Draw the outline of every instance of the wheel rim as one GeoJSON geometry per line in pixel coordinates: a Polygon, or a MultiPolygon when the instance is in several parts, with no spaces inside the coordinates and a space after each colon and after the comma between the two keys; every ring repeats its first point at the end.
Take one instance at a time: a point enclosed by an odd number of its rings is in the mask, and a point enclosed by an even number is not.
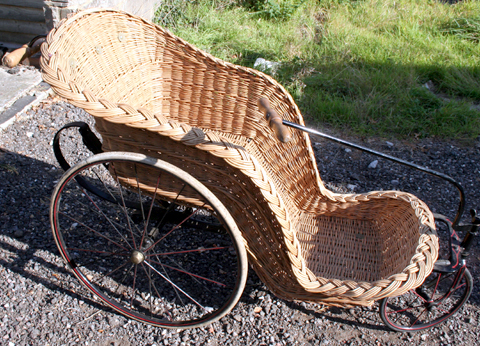
{"type": "Polygon", "coordinates": [[[452,316],[461,308],[468,298],[471,292],[472,283],[470,274],[466,268],[463,268],[458,271],[453,273],[447,273],[433,272],[425,281],[421,288],[415,290],[411,290],[404,295],[386,299],[382,302],[381,311],[381,316],[387,326],[398,331],[413,331],[427,329],[443,322],[452,316]]]}
{"type": "MultiPolygon", "coordinates": [[[[52,198],[51,219],[54,236],[63,257],[79,280],[96,296],[108,305],[128,317],[150,324],[167,327],[194,327],[215,321],[230,311],[241,295],[246,277],[246,258],[236,230],[232,230],[231,223],[213,195],[205,194],[203,185],[176,168],[162,169],[157,161],[147,163],[144,157],[134,155],[128,159],[113,155],[101,154],[99,158],[73,167],[60,181],[52,198]],[[81,177],[97,188],[109,194],[118,203],[111,203],[86,190],[77,183],[76,177],[81,177]],[[202,226],[215,221],[213,229],[218,230],[217,222],[224,226],[221,232],[206,232],[202,226]],[[125,206],[133,203],[142,206],[136,210],[125,206]],[[152,184],[152,178],[154,182],[147,193],[145,186],[152,184]],[[160,201],[160,196],[169,202],[160,201]]],[[[164,162],[161,167],[171,167],[164,162]]]]}

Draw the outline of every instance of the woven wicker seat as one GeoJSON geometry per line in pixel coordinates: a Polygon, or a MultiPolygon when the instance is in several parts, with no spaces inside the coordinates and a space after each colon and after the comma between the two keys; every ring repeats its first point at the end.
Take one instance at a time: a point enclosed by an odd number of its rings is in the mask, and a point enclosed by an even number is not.
{"type": "Polygon", "coordinates": [[[291,96],[272,78],[258,71],[224,62],[196,48],[161,28],[125,13],[107,10],[89,10],[75,15],[64,21],[50,33],[42,49],[43,78],[51,85],[56,93],[95,117],[97,130],[102,134],[104,151],[129,151],[142,153],[168,161],[186,170],[206,185],[229,209],[244,237],[251,265],[262,280],[274,294],[284,299],[316,301],[338,305],[367,305],[383,297],[402,294],[420,285],[430,272],[437,257],[438,245],[432,214],[424,203],[411,194],[395,191],[372,192],[364,194],[337,194],[328,190],[320,179],[309,138],[306,134],[295,131],[289,144],[280,143],[269,128],[256,102],[262,97],[266,97],[274,109],[286,120],[303,124],[303,119],[291,96]]]}

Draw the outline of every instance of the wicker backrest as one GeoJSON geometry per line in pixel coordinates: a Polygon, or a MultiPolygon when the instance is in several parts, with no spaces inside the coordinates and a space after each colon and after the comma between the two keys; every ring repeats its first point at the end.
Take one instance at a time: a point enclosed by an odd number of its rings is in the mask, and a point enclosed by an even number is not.
{"type": "Polygon", "coordinates": [[[43,77],[59,95],[95,116],[97,128],[103,139],[103,149],[133,151],[164,159],[188,171],[214,192],[228,208],[243,234],[252,265],[261,278],[276,295],[288,299],[319,300],[335,304],[366,304],[388,295],[400,294],[421,284],[432,269],[437,255],[438,245],[433,230],[433,217],[425,204],[410,194],[395,192],[376,192],[354,195],[340,195],[327,190],[320,179],[308,135],[294,131],[292,141],[286,144],[279,143],[267,125],[257,105],[261,97],[268,98],[271,105],[284,119],[303,124],[303,120],[292,98],[279,83],[261,72],[227,63],[199,50],[163,29],[126,13],[107,10],[89,10],[77,14],[64,21],[50,33],[42,49],[43,77]]]}

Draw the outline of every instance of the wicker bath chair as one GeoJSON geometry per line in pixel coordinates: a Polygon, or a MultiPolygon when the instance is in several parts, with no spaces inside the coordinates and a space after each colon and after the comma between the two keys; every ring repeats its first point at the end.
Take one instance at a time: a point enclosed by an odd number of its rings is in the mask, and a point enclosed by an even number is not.
{"type": "MultiPolygon", "coordinates": [[[[289,143],[281,143],[269,127],[258,105],[260,98],[268,99],[272,108],[286,120],[303,124],[303,119],[291,96],[271,77],[258,71],[222,61],[198,49],[160,27],[128,14],[110,10],[89,10],[74,15],[60,23],[48,36],[42,48],[43,77],[57,94],[95,117],[96,127],[103,140],[103,150],[139,153],[166,161],[189,173],[207,187],[225,205],[241,232],[251,265],[261,279],[276,296],[289,300],[312,301],[341,306],[366,305],[384,297],[400,295],[420,285],[431,272],[438,253],[438,245],[433,216],[427,206],[412,194],[396,191],[377,191],[361,194],[338,194],[327,189],[320,178],[308,134],[293,130],[289,143]]],[[[142,187],[155,186],[155,180],[142,187]]]]}

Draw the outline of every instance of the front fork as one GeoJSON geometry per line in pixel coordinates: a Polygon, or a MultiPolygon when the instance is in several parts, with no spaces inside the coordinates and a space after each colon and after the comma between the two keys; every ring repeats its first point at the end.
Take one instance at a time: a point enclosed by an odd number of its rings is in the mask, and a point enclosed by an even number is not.
{"type": "Polygon", "coordinates": [[[466,265],[466,261],[470,254],[470,250],[476,235],[477,237],[480,224],[480,219],[477,215],[476,211],[472,209],[470,212],[472,223],[460,225],[452,225],[452,223],[449,219],[442,215],[434,214],[435,220],[441,222],[447,226],[449,233],[448,241],[449,243],[449,250],[450,254],[448,259],[439,259],[435,264],[434,269],[435,271],[444,273],[453,272],[466,265]],[[466,232],[463,240],[460,239],[458,232],[466,232]]]}
{"type": "Polygon", "coordinates": [[[462,265],[457,271],[441,272],[437,272],[438,276],[436,280],[427,283],[425,287],[425,283],[419,287],[415,289],[416,294],[422,298],[425,302],[425,306],[429,312],[439,305],[441,305],[445,299],[448,299],[451,294],[457,290],[459,284],[460,284],[466,268],[466,265],[462,265]],[[450,287],[446,290],[442,289],[445,294],[437,299],[434,299],[435,294],[439,288],[441,282],[445,276],[447,277],[452,275],[456,275],[450,287]],[[433,288],[432,292],[430,297],[424,288],[433,288]]]}
{"type": "Polygon", "coordinates": [[[447,226],[449,233],[448,241],[449,243],[449,259],[438,259],[435,264],[433,271],[439,275],[436,281],[427,283],[430,287],[435,285],[433,292],[435,292],[443,276],[455,275],[455,279],[445,295],[437,300],[433,300],[433,294],[431,298],[424,289],[425,284],[415,289],[416,294],[426,301],[427,310],[431,310],[441,303],[445,299],[449,297],[450,293],[456,290],[464,274],[466,267],[466,261],[470,254],[470,250],[476,235],[478,235],[478,230],[480,226],[480,219],[477,215],[476,211],[472,209],[470,212],[472,219],[471,224],[453,226],[451,221],[442,215],[434,214],[435,220],[441,222],[447,226]],[[462,241],[457,232],[467,231],[462,241]]]}

